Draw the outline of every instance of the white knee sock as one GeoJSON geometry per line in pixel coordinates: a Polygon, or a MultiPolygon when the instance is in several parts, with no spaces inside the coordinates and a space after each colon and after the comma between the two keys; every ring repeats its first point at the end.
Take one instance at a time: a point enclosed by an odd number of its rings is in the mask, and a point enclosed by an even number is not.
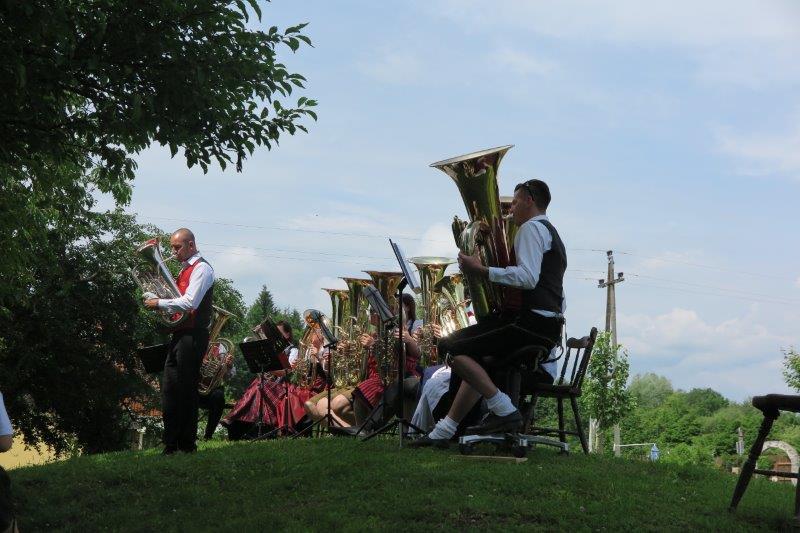
{"type": "Polygon", "coordinates": [[[508,395],[499,390],[498,390],[496,394],[490,398],[486,398],[487,407],[490,411],[499,416],[505,416],[510,414],[516,410],[516,408],[511,401],[508,395]]]}
{"type": "Polygon", "coordinates": [[[428,435],[432,439],[451,439],[456,432],[459,424],[448,416],[446,416],[439,421],[428,435]]]}

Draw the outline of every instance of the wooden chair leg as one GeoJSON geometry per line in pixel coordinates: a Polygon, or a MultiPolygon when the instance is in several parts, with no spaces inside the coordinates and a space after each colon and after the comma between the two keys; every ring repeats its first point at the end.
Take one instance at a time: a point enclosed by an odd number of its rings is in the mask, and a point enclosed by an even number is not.
{"type": "Polygon", "coordinates": [[[734,491],[729,510],[734,511],[746,490],[755,469],[757,461],[762,451],[763,445],[775,419],[779,414],[765,413],[758,435],[752,446],[747,459],[743,466],[734,491]]]}
{"type": "Polygon", "coordinates": [[[795,495],[795,521],[800,523],[800,479],[795,480],[797,483],[795,487],[796,494],[795,495]]]}
{"type": "Polygon", "coordinates": [[[562,443],[566,443],[566,437],[564,420],[563,407],[563,400],[560,396],[557,399],[558,414],[559,432],[559,438],[562,443]]]}
{"type": "Polygon", "coordinates": [[[570,396],[570,399],[576,425],[576,430],[578,434],[584,453],[588,455],[589,451],[588,447],[588,443],[582,426],[582,421],[580,417],[577,402],[575,396],[570,396]]]}
{"type": "Polygon", "coordinates": [[[535,393],[531,395],[530,403],[526,415],[523,428],[525,433],[533,433],[531,428],[535,427],[535,410],[538,399],[537,395],[535,393]]]}

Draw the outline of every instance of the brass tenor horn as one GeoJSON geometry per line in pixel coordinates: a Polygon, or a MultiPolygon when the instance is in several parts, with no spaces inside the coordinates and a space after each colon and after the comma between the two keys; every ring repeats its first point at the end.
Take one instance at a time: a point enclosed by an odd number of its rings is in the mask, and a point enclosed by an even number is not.
{"type": "MultiPolygon", "coordinates": [[[[430,164],[430,166],[441,170],[451,177],[458,188],[471,222],[467,223],[455,216],[453,224],[453,230],[456,243],[463,252],[471,256],[478,251],[484,265],[492,267],[506,267],[509,263],[509,252],[506,239],[497,181],[497,173],[500,162],[506,153],[513,145],[509,145],[468,154],[430,164]]],[[[503,293],[500,287],[495,286],[483,277],[465,275],[469,288],[475,315],[479,320],[502,308],[503,293]]]]}

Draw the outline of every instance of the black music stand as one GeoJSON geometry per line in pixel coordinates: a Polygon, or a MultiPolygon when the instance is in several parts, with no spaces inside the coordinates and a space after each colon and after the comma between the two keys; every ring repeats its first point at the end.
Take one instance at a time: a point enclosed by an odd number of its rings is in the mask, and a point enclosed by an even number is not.
{"type": "Polygon", "coordinates": [[[385,434],[397,428],[399,435],[399,447],[403,448],[406,431],[412,428],[421,435],[424,431],[414,425],[404,417],[403,408],[403,387],[406,353],[405,343],[402,339],[402,334],[405,327],[403,316],[402,294],[407,285],[415,292],[420,292],[420,284],[413,271],[408,268],[408,264],[402,251],[396,243],[389,239],[390,244],[403,273],[404,277],[399,286],[397,295],[398,307],[398,324],[401,329],[400,340],[401,349],[397,362],[398,369],[396,386],[398,391],[395,400],[395,418],[362,440],[367,441],[380,434],[385,434]]]}
{"type": "Polygon", "coordinates": [[[153,374],[164,371],[164,369],[169,350],[169,344],[167,343],[145,347],[137,349],[137,355],[141,361],[145,369],[148,374],[153,374]]]}
{"type": "MultiPolygon", "coordinates": [[[[263,394],[264,376],[265,372],[271,372],[285,369],[289,366],[288,357],[284,352],[288,342],[283,339],[264,339],[240,343],[239,346],[250,371],[259,375],[259,395],[263,394]]],[[[259,397],[259,413],[256,425],[258,429],[255,441],[271,436],[272,432],[262,434],[263,425],[263,398],[259,397]]]]}

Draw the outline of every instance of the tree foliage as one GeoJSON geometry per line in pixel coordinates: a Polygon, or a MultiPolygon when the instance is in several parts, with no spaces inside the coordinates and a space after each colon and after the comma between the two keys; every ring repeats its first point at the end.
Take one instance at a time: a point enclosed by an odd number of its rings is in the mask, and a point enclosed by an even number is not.
{"type": "Polygon", "coordinates": [[[626,386],[629,374],[629,365],[626,352],[622,349],[621,345],[613,345],[609,332],[602,332],[597,337],[592,353],[583,390],[582,400],[588,409],[588,415],[597,419],[601,428],[607,428],[619,422],[631,408],[634,404],[631,396],[626,386]]]}
{"type": "Polygon", "coordinates": [[[273,147],[281,135],[306,129],[300,122],[306,116],[314,118],[315,101],[302,96],[294,103],[287,102],[293,90],[304,86],[304,76],[290,72],[277,56],[281,47],[293,52],[311,41],[302,32],[304,23],[281,31],[276,27],[253,29],[260,24],[247,23],[252,15],[262,19],[258,1],[182,0],[159,2],[92,0],[0,2],[0,139],[0,246],[5,251],[0,261],[0,310],[10,300],[24,296],[40,251],[46,246],[50,229],[87,215],[94,190],[111,194],[120,205],[128,202],[136,164],[133,156],[154,143],[169,147],[173,157],[181,150],[188,166],[199,165],[204,171],[215,161],[224,169],[231,162],[238,168],[257,146],[273,147]]]}
{"type": "Polygon", "coordinates": [[[124,434],[126,406],[130,401],[143,399],[151,390],[135,356],[136,344],[152,344],[159,338],[133,296],[137,288],[129,274],[131,242],[139,242],[153,229],[137,226],[131,217],[117,212],[90,216],[72,233],[66,231],[50,233],[47,258],[36,265],[27,297],[11,302],[7,313],[0,317],[0,329],[3,333],[4,348],[0,354],[0,385],[15,425],[30,444],[42,442],[61,452],[76,446],[88,452],[120,448],[124,434]]]}
{"type": "Polygon", "coordinates": [[[793,346],[783,351],[784,355],[783,368],[783,375],[787,385],[800,393],[800,355],[793,346]]]}
{"type": "Polygon", "coordinates": [[[654,373],[646,373],[646,374],[634,376],[627,389],[635,401],[637,406],[648,408],[656,407],[664,402],[673,392],[673,388],[671,382],[666,377],[660,376],[654,373]]]}

